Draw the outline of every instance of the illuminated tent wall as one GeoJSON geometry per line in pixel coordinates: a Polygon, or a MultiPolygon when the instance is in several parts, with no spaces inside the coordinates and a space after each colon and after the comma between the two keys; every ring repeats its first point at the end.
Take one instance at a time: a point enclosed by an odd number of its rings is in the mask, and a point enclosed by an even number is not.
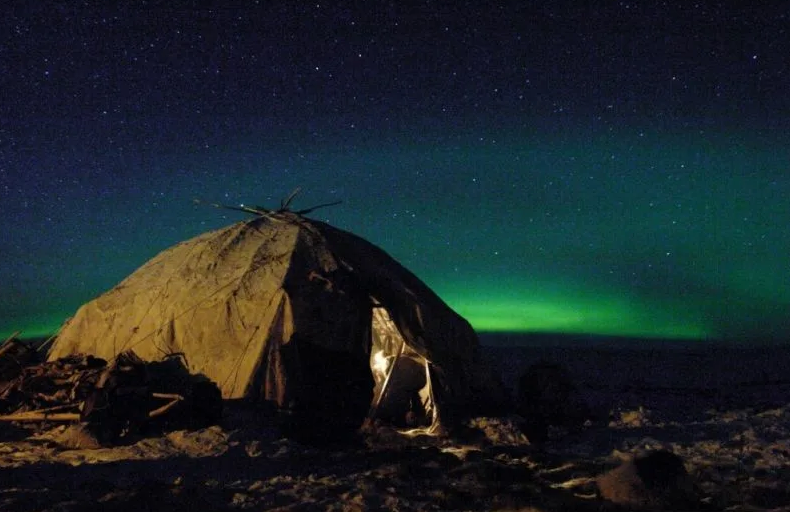
{"type": "Polygon", "coordinates": [[[479,358],[477,337],[468,323],[451,309],[420,280],[376,246],[356,236],[289,211],[265,212],[253,219],[199,236],[163,251],[109,291],[81,307],[63,327],[50,352],[49,360],[80,352],[110,359],[130,348],[145,360],[158,360],[169,354],[183,353],[191,372],[203,374],[219,385],[224,397],[270,401],[302,420],[347,418],[358,426],[366,415],[387,419],[396,424],[437,427],[450,416],[480,412],[480,406],[501,402],[500,389],[479,358]]]}

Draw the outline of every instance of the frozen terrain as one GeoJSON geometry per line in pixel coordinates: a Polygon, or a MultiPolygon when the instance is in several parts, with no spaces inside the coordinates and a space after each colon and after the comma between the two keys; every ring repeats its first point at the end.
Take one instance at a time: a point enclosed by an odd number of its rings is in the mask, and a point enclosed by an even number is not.
{"type": "Polygon", "coordinates": [[[196,431],[178,431],[115,448],[91,447],[91,438],[82,438],[74,428],[57,427],[35,436],[5,425],[0,446],[0,511],[168,510],[625,510],[601,498],[595,479],[638,452],[663,448],[681,457],[698,493],[698,510],[790,510],[790,386],[785,369],[790,367],[790,348],[737,349],[660,346],[636,349],[590,345],[582,347],[486,348],[486,354],[508,385],[515,386],[520,373],[533,362],[552,361],[565,365],[597,417],[578,432],[552,431],[548,443],[532,445],[518,427],[518,417],[477,418],[452,438],[408,437],[383,429],[352,444],[312,448],[278,436],[265,415],[230,403],[223,424],[196,431]]]}

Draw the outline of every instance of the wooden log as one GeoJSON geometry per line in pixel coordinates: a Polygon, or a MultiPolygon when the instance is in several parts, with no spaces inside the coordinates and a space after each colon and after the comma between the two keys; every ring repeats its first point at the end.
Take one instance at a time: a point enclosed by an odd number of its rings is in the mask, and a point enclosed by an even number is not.
{"type": "MultiPolygon", "coordinates": [[[[77,407],[73,404],[50,407],[49,408],[23,412],[0,416],[0,422],[25,422],[48,421],[80,421],[80,413],[59,413],[53,411],[62,410],[69,407],[77,407]]],[[[163,415],[179,403],[184,400],[183,396],[178,394],[152,393],[151,397],[171,400],[168,403],[149,412],[147,417],[154,418],[163,415]]]]}
{"type": "Polygon", "coordinates": [[[79,421],[81,416],[77,413],[51,413],[43,412],[36,410],[38,411],[29,411],[7,415],[0,416],[0,422],[27,422],[50,421],[79,421]]]}
{"type": "Polygon", "coordinates": [[[175,394],[152,393],[152,397],[156,398],[171,399],[171,402],[149,412],[148,415],[149,418],[154,418],[162,415],[174,407],[180,402],[184,400],[183,396],[175,394]]]}
{"type": "Polygon", "coordinates": [[[17,343],[17,337],[22,331],[15,331],[11,336],[6,339],[0,347],[0,356],[1,356],[11,349],[17,343]]]}
{"type": "MultiPolygon", "coordinates": [[[[78,407],[80,405],[70,404],[64,404],[41,409],[38,409],[34,411],[23,411],[26,412],[49,413],[57,411],[61,411],[78,407]]],[[[20,413],[14,413],[17,414],[22,414],[20,413]]]]}

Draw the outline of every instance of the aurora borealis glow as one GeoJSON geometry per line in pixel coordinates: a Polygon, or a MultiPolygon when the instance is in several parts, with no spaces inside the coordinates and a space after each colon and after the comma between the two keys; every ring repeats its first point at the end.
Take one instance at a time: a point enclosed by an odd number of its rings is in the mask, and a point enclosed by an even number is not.
{"type": "Polygon", "coordinates": [[[192,204],[192,199],[274,206],[299,185],[298,208],[340,199],[344,204],[316,212],[315,216],[373,241],[411,269],[481,331],[551,332],[700,339],[787,340],[790,327],[790,107],[786,97],[788,36],[770,11],[723,12],[703,2],[694,16],[659,6],[626,11],[620,6],[600,7],[599,25],[583,23],[589,13],[565,3],[524,10],[514,4],[455,12],[426,2],[418,15],[392,6],[376,14],[326,6],[170,9],[154,5],[138,11],[78,8],[52,13],[21,6],[11,21],[11,45],[1,54],[6,101],[0,113],[0,192],[3,206],[0,314],[0,337],[21,328],[28,337],[50,333],[83,302],[109,288],[162,249],[200,233],[242,219],[245,215],[192,204]],[[666,19],[678,19],[681,27],[667,28],[666,19]],[[715,16],[724,26],[706,23],[715,16]]]}

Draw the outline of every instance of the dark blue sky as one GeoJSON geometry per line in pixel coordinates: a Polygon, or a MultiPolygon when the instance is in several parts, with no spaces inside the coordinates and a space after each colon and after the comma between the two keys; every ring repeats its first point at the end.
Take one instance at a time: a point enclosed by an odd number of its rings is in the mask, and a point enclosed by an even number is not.
{"type": "Polygon", "coordinates": [[[120,7],[103,2],[13,2],[2,20],[0,55],[0,193],[3,207],[0,312],[0,335],[20,329],[31,335],[52,331],[83,302],[107,289],[160,250],[199,233],[241,219],[243,215],[193,205],[192,199],[275,206],[299,185],[298,208],[340,199],[344,204],[317,212],[317,217],[369,238],[407,265],[480,330],[552,331],[699,338],[786,339],[790,320],[790,94],[790,19],[781,2],[754,7],[741,3],[545,2],[526,7],[527,2],[459,2],[379,3],[229,2],[139,2],[120,7]]]}

